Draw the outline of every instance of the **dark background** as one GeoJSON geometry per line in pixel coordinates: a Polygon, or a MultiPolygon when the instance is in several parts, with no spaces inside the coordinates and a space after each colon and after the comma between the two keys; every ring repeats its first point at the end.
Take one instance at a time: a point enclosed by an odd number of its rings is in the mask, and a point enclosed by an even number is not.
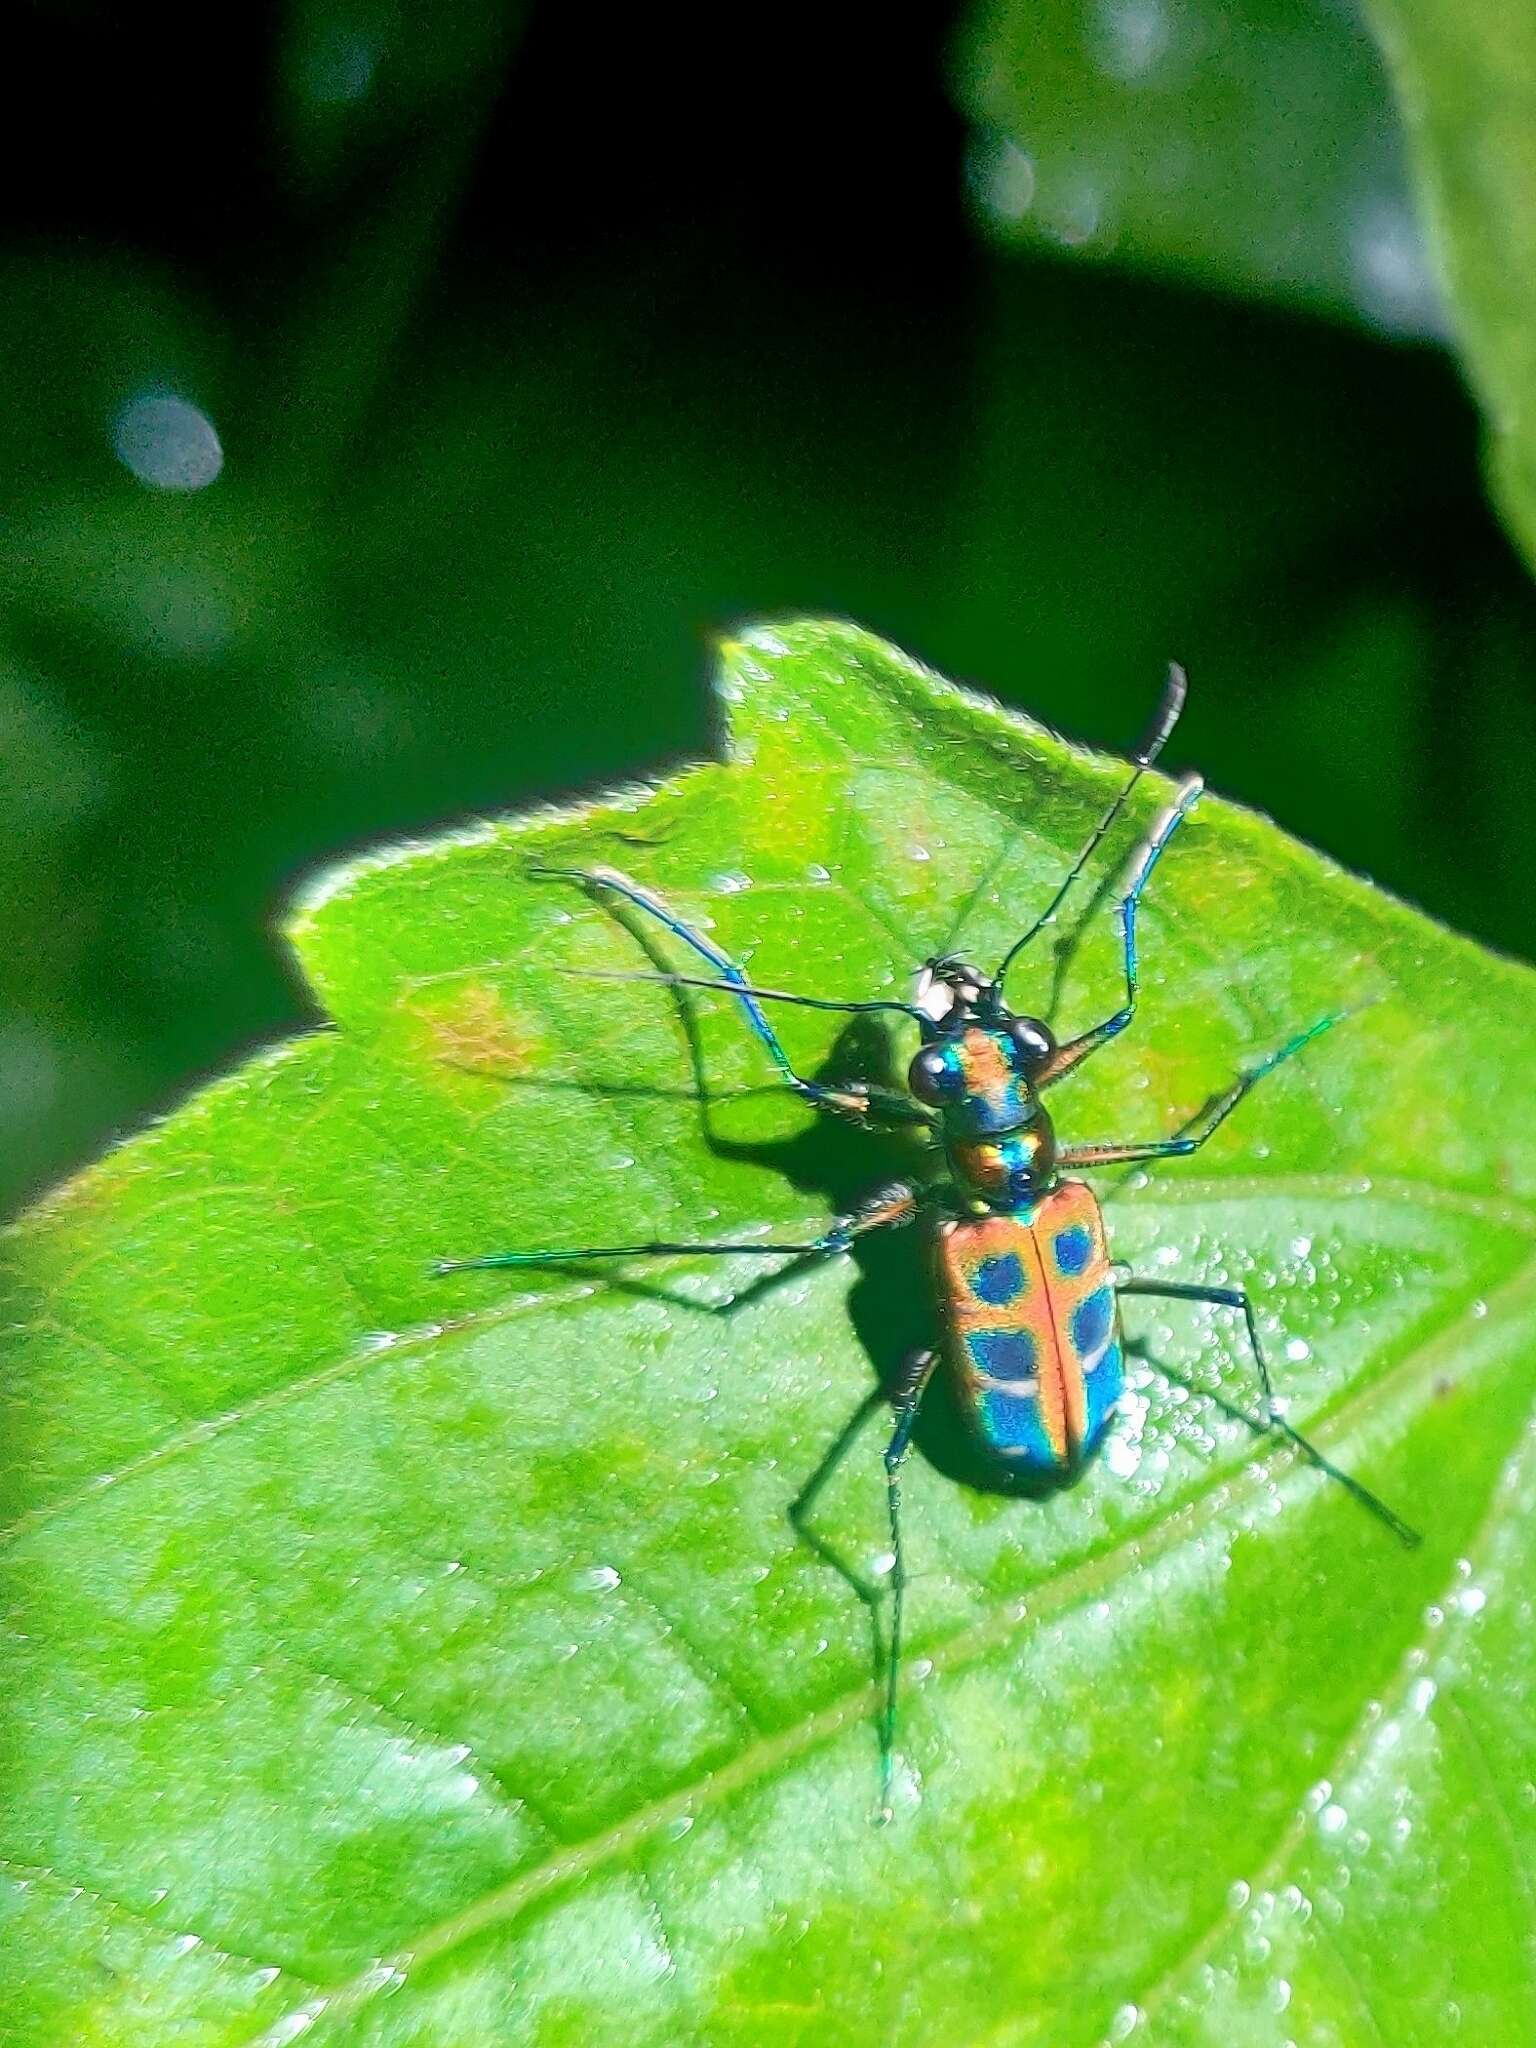
{"type": "MultiPolygon", "coordinates": [[[[1483,502],[1473,411],[1427,316],[1314,304],[1293,277],[1160,262],[1135,240],[1073,252],[1059,233],[1001,239],[981,199],[997,137],[971,129],[984,58],[1003,52],[1026,87],[1048,74],[1064,10],[981,23],[962,12],[785,6],[728,33],[685,12],[450,6],[413,25],[403,10],[306,4],[146,19],[58,5],[11,16],[1,303],[10,403],[0,424],[0,1203],[15,1204],[239,1050],[310,1016],[267,927],[298,874],[358,843],[658,769],[709,747],[709,636],[744,615],[846,614],[1082,738],[1123,752],[1142,726],[1170,655],[1192,670],[1191,704],[1171,757],[1495,946],[1529,950],[1535,617],[1527,581],[1483,502]],[[157,489],[113,454],[124,407],[169,392],[202,410],[222,440],[223,473],[201,490],[157,489]]],[[[1194,169],[1240,185],[1248,167],[1203,115],[1198,80],[1157,105],[1194,169]]],[[[1392,111],[1368,68],[1365,122],[1395,149],[1392,111]]]]}

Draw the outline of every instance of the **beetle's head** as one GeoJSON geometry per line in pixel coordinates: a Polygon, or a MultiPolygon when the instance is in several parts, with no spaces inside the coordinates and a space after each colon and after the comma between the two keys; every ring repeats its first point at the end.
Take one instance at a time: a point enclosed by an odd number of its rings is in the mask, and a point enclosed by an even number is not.
{"type": "Polygon", "coordinates": [[[944,1035],[975,1021],[992,1021],[997,1014],[996,992],[982,971],[955,954],[930,957],[918,972],[913,1004],[933,1028],[933,1035],[944,1035]]]}

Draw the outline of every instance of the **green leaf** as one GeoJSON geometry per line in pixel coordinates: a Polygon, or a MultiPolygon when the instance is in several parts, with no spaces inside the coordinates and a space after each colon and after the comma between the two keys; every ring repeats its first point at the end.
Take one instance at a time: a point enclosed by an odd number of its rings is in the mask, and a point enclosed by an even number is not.
{"type": "MultiPolygon", "coordinates": [[[[809,1230],[893,1162],[867,1134],[808,1120],[724,999],[569,972],[648,966],[638,934],[531,862],[606,861],[661,889],[769,982],[832,996],[896,991],[982,885],[959,939],[990,960],[1042,900],[1122,772],[952,689],[850,626],[758,630],[724,654],[727,759],[583,809],[494,823],[360,860],[312,888],[290,924],[297,955],[335,1026],[262,1055],[68,1187],[7,1238],[8,2038],[18,2043],[385,2044],[911,2043],[1416,2044],[1526,2042],[1533,2017],[1530,1615],[1536,1138],[1528,1103],[1532,982],[1214,798],[1201,803],[1147,895],[1138,1024],[1052,1102],[1069,1141],[1169,1131],[1255,1052],[1338,1005],[1372,1004],[1264,1084],[1198,1158],[1104,1190],[1115,1253],[1140,1271],[1247,1285],[1300,1426],[1425,1530],[1412,1554],[1317,1472],[1259,1444],[1206,1395],[1252,1403],[1251,1373],[1224,1317],[1127,1305],[1133,1329],[1179,1380],[1140,1371],[1110,1451],[1071,1492],[1037,1503],[957,1484],[942,1426],[907,1467],[911,1634],[895,1822],[873,1827],[875,1694],[864,1615],[841,1580],[791,1539],[784,1509],[856,1406],[924,1329],[921,1261],[902,1234],[766,1287],[752,1258],[429,1279],[431,1258],[508,1247],[809,1230]]],[[[877,1422],[828,1491],[824,1532],[861,1561],[885,1548],[877,1422]]],[[[1062,1025],[1093,1022],[1117,1000],[1113,922],[1098,915],[1063,980],[1062,1025]]],[[[893,1049],[816,1012],[784,1011],[784,1036],[801,1062],[879,1066],[893,1049]]],[[[1049,958],[1016,991],[1048,1001],[1049,958]]]]}
{"type": "Polygon", "coordinates": [[[1397,89],[1428,221],[1454,310],[1457,335],[1489,423],[1494,487],[1508,524],[1530,560],[1536,559],[1536,433],[1531,420],[1536,380],[1536,18],[1528,9],[1503,7],[1497,0],[1370,0],[1369,6],[1397,89]]]}
{"type": "Polygon", "coordinates": [[[956,66],[959,97],[979,128],[974,177],[983,218],[1003,240],[1143,268],[1250,296],[1290,301],[1396,333],[1438,334],[1444,325],[1410,201],[1401,137],[1379,55],[1349,9],[1309,0],[1249,0],[1237,9],[1215,0],[976,0],[956,66]]]}

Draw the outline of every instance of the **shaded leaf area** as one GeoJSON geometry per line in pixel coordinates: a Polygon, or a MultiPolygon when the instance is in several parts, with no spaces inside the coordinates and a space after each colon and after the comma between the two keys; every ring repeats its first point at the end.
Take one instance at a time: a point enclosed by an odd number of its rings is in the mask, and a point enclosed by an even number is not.
{"type": "Polygon", "coordinates": [[[1372,0],[1367,10],[1377,27],[1402,106],[1426,216],[1454,307],[1457,334],[1489,425],[1495,493],[1528,561],[1536,547],[1536,325],[1532,281],[1536,266],[1536,22],[1527,11],[1488,4],[1453,5],[1444,0],[1372,0]]]}
{"type": "MultiPolygon", "coordinates": [[[[861,996],[903,986],[914,959],[951,937],[991,958],[1041,900],[1120,772],[941,684],[852,627],[801,625],[750,635],[724,657],[730,757],[652,791],[384,852],[325,878],[292,918],[297,955],[337,1028],[262,1056],[74,1184],[7,1238],[9,2020],[17,2042],[439,2043],[1157,2042],[1175,2048],[1443,2042],[1452,2005],[1479,2042],[1529,2039],[1532,1707],[1529,1687],[1536,1144],[1516,1077],[1529,1067],[1530,975],[1441,932],[1229,805],[1202,803],[1148,896],[1140,1027],[1060,1091],[1067,1137],[1156,1134],[1193,1112],[1246,1055],[1338,1003],[1371,1005],[1267,1084],[1197,1160],[1105,1189],[1115,1254],[1140,1271],[1247,1284],[1302,1426],[1424,1528],[1412,1554],[1313,1472],[1266,1453],[1215,1399],[1253,1400],[1243,1355],[1203,1314],[1132,1305],[1143,1363],[1108,1454],[1074,1491],[1037,1503],[955,1483],[957,1447],[936,1407],[909,1473],[913,1637],[894,1824],[876,1828],[871,1642],[849,1589],[789,1537],[786,1502],[927,1321],[918,1255],[905,1236],[769,1281],[753,1259],[427,1279],[431,1258],[489,1248],[808,1229],[896,1160],[860,1132],[806,1123],[722,999],[581,976],[648,966],[641,935],[578,892],[527,877],[530,860],[606,860],[660,887],[771,984],[861,996]]],[[[1114,1000],[1113,930],[1095,915],[1076,951],[1019,982],[1066,1025],[1093,1020],[1114,1000]]],[[[826,1533],[862,1562],[885,1547],[875,1425],[830,1491],[826,1533]]],[[[900,1047],[790,1011],[784,1035],[808,1068],[891,1072],[900,1047]]]]}
{"type": "Polygon", "coordinates": [[[1239,8],[1198,0],[987,0],[973,8],[955,57],[958,95],[978,126],[972,173],[981,214],[998,237],[1025,245],[1144,267],[1228,291],[1271,298],[1354,319],[1389,334],[1438,335],[1445,326],[1410,195],[1398,122],[1378,52],[1350,9],[1315,0],[1249,0],[1239,8]]]}

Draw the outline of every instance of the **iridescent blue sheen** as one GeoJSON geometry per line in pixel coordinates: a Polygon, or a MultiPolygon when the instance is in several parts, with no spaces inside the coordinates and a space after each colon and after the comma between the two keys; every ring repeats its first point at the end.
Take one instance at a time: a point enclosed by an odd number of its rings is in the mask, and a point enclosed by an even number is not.
{"type": "Polygon", "coordinates": [[[1038,1398],[1001,1390],[984,1391],[978,1403],[978,1421],[985,1438],[995,1452],[1013,1464],[1044,1475],[1060,1473],[1060,1460],[1046,1433],[1038,1398]]]}
{"type": "Polygon", "coordinates": [[[1121,1346],[1118,1340],[1109,1345],[1095,1368],[1084,1376],[1084,1432],[1080,1456],[1085,1459],[1093,1454],[1112,1419],[1115,1405],[1124,1388],[1124,1362],[1121,1346]]]}

